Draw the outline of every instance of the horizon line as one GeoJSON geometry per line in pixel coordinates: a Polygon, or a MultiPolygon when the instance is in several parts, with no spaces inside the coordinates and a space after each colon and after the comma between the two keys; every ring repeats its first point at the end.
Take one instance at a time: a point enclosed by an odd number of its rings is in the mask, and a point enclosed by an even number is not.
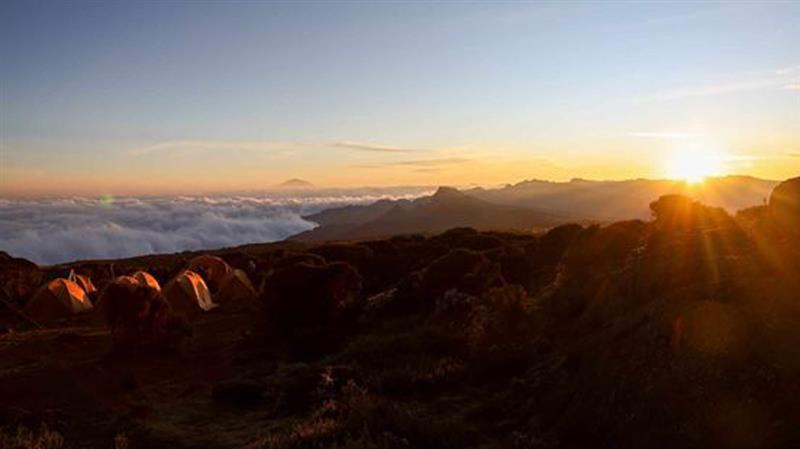
{"type": "MultiPolygon", "coordinates": [[[[186,196],[195,197],[213,195],[223,195],[285,192],[308,193],[326,191],[350,191],[362,189],[387,190],[392,189],[429,189],[434,190],[441,187],[450,187],[462,190],[479,188],[484,189],[500,189],[525,183],[536,182],[555,184],[567,184],[575,182],[590,182],[603,183],[645,181],[658,182],[672,182],[690,184],[695,184],[685,179],[636,177],[638,178],[597,179],[584,177],[574,177],[567,180],[557,180],[541,178],[527,178],[511,182],[499,183],[439,184],[415,184],[340,186],[313,185],[308,187],[282,187],[280,182],[263,187],[240,189],[215,189],[192,192],[180,189],[166,190],[160,192],[152,191],[135,192],[122,190],[116,192],[110,191],[92,194],[74,192],[67,193],[7,192],[0,190],[0,200],[29,200],[79,198],[85,199],[111,197],[143,197],[186,196]]],[[[780,183],[782,179],[772,179],[743,174],[728,174],[706,177],[700,184],[713,180],[729,178],[746,178],[764,182],[780,183]]],[[[302,181],[310,182],[302,178],[289,178],[302,181]]]]}

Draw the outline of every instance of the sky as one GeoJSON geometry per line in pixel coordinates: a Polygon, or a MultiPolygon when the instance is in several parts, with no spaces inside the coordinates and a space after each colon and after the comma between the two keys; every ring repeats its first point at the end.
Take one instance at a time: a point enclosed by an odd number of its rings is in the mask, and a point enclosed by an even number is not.
{"type": "Polygon", "coordinates": [[[264,189],[290,178],[302,178],[321,186],[454,185],[490,185],[535,178],[556,180],[685,177],[740,174],[779,180],[800,174],[800,2],[285,2],[45,2],[0,2],[0,196],[148,194],[264,189]]]}

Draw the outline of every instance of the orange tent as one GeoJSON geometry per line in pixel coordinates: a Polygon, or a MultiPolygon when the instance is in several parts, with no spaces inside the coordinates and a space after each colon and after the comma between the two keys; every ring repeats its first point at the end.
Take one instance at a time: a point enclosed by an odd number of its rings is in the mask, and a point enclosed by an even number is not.
{"type": "Polygon", "coordinates": [[[138,280],[132,276],[126,275],[120,275],[113,281],[111,282],[116,282],[126,284],[135,285],[140,284],[138,280]]]}
{"type": "Polygon", "coordinates": [[[150,274],[144,271],[138,271],[131,276],[139,283],[139,284],[149,286],[157,290],[157,291],[161,291],[161,287],[157,280],[150,274]]]}
{"type": "Polygon", "coordinates": [[[97,291],[97,289],[89,277],[84,275],[75,274],[72,280],[80,286],[87,294],[91,294],[97,291]]]}
{"type": "Polygon", "coordinates": [[[231,270],[227,263],[219,257],[208,255],[202,255],[192,259],[189,263],[188,270],[198,273],[204,273],[204,280],[210,283],[214,286],[219,286],[225,277],[231,270]]]}
{"type": "Polygon", "coordinates": [[[26,305],[25,312],[31,318],[38,321],[46,321],[69,317],[78,314],[91,311],[93,307],[85,291],[75,282],[62,278],[58,278],[41,287],[26,305]]]}
{"type": "Polygon", "coordinates": [[[161,288],[158,282],[153,276],[146,272],[142,271],[138,271],[132,275],[122,275],[117,277],[114,282],[120,282],[126,284],[137,285],[141,285],[148,286],[157,290],[161,292],[161,288]]]}
{"type": "Polygon", "coordinates": [[[222,304],[229,303],[242,303],[255,301],[257,297],[257,293],[246,273],[238,268],[228,273],[220,285],[217,295],[218,301],[222,304]]]}
{"type": "Polygon", "coordinates": [[[164,297],[174,310],[179,313],[189,314],[201,311],[208,311],[218,306],[212,300],[210,292],[206,284],[201,276],[194,272],[186,270],[167,283],[163,290],[164,297]]]}

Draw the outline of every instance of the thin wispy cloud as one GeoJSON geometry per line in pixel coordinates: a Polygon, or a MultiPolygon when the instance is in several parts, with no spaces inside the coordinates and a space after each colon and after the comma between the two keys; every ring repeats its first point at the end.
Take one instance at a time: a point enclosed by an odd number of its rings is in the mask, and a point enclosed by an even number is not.
{"type": "Polygon", "coordinates": [[[173,140],[160,142],[130,150],[129,155],[140,156],[156,153],[167,152],[185,153],[199,151],[241,151],[264,152],[291,152],[302,150],[328,147],[380,153],[418,153],[430,151],[423,149],[416,149],[374,144],[345,141],[331,143],[284,141],[254,140],[173,140]]]}
{"type": "Polygon", "coordinates": [[[800,84],[800,64],[767,71],[743,73],[728,77],[718,81],[695,85],[683,86],[659,92],[639,99],[661,101],[667,101],[691,98],[724,95],[756,90],[782,87],[793,91],[793,86],[800,84]]]}
{"type": "Polygon", "coordinates": [[[291,151],[311,147],[311,144],[295,142],[269,141],[222,140],[174,140],[161,142],[146,146],[136,148],[129,151],[129,155],[138,156],[148,155],[153,153],[170,152],[213,151],[229,151],[233,150],[265,152],[291,151]]]}
{"type": "Polygon", "coordinates": [[[405,161],[395,162],[390,165],[407,166],[415,166],[430,167],[446,165],[459,164],[470,162],[473,160],[466,158],[451,157],[453,158],[432,159],[422,160],[405,161]]]}
{"type": "Polygon", "coordinates": [[[397,161],[376,164],[354,165],[353,168],[376,168],[399,167],[418,167],[422,168],[441,167],[450,165],[454,165],[472,162],[472,159],[457,157],[451,157],[449,158],[429,159],[419,160],[397,161]]]}
{"type": "Polygon", "coordinates": [[[331,145],[334,147],[370,152],[389,153],[416,153],[429,151],[430,150],[419,149],[415,149],[373,144],[353,142],[343,141],[345,142],[337,142],[331,145]]]}
{"type": "Polygon", "coordinates": [[[665,101],[689,98],[721,95],[778,86],[785,82],[779,79],[759,79],[757,80],[735,81],[726,82],[697,86],[679,88],[658,93],[653,98],[661,101],[665,101]]]}

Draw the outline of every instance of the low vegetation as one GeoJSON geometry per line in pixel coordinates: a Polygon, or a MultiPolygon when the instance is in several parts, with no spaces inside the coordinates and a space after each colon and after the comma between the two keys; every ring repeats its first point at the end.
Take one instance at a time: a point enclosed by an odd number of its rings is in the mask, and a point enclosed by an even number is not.
{"type": "MultiPolygon", "coordinates": [[[[262,282],[260,309],[247,312],[221,307],[191,321],[192,336],[181,349],[106,360],[109,347],[93,326],[71,320],[49,330],[27,330],[19,319],[5,338],[1,394],[26,412],[3,414],[1,447],[75,447],[88,433],[101,435],[79,447],[105,447],[122,431],[129,447],[310,448],[512,448],[653,447],[788,448],[800,445],[800,351],[800,239],[784,225],[800,217],[800,206],[784,199],[734,216],[682,197],[664,197],[652,203],[653,219],[598,226],[566,225],[541,234],[484,232],[461,228],[432,236],[413,236],[333,245],[251,246],[229,261],[262,282]],[[51,426],[14,434],[23,419],[51,426]],[[45,413],[54,407],[62,411],[57,420],[45,413]],[[53,378],[64,379],[57,387],[45,382],[53,378]],[[91,382],[77,373],[94,372],[91,382]]],[[[134,307],[139,325],[113,319],[124,329],[149,330],[133,340],[156,338],[149,315],[134,307]]],[[[85,272],[103,285],[100,269],[85,272]]],[[[180,265],[164,259],[164,267],[180,265]]]]}

